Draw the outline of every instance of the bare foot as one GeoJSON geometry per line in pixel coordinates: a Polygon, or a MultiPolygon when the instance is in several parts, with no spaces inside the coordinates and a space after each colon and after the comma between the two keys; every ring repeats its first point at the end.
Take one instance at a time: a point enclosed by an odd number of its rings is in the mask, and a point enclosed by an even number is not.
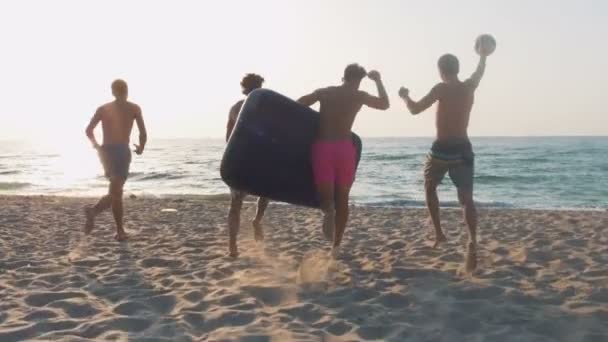
{"type": "Polygon", "coordinates": [[[475,243],[471,242],[469,242],[467,247],[467,251],[465,263],[465,270],[469,273],[473,272],[476,269],[477,265],[477,260],[476,247],[475,243]]]}
{"type": "Polygon", "coordinates": [[[260,221],[253,220],[252,223],[252,225],[254,229],[254,237],[255,241],[263,241],[264,239],[264,235],[262,227],[260,221]]]}
{"type": "Polygon", "coordinates": [[[84,208],[84,211],[86,219],[85,225],[83,230],[85,235],[89,235],[94,228],[94,216],[93,207],[89,206],[88,206],[84,208]]]}
{"type": "Polygon", "coordinates": [[[128,235],[124,232],[119,232],[114,236],[115,240],[119,242],[123,242],[128,240],[128,235]]]}
{"type": "Polygon", "coordinates": [[[327,241],[333,241],[334,237],[335,223],[335,215],[333,214],[324,214],[323,229],[323,233],[327,241]]]}
{"type": "Polygon", "coordinates": [[[447,240],[446,236],[442,233],[438,234],[436,234],[434,243],[432,248],[436,248],[443,243],[447,241],[447,240]]]}
{"type": "Polygon", "coordinates": [[[339,254],[339,247],[334,246],[330,251],[328,256],[332,259],[337,259],[339,254]]]}
{"type": "Polygon", "coordinates": [[[228,255],[229,255],[229,257],[233,258],[237,258],[239,255],[238,251],[235,248],[234,250],[231,248],[228,255]]]}

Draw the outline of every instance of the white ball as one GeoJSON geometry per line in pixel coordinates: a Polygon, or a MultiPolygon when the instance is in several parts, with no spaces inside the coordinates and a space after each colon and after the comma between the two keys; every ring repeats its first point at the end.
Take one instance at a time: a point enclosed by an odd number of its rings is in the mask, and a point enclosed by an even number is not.
{"type": "Polygon", "coordinates": [[[480,55],[490,56],[495,50],[496,48],[496,41],[493,36],[492,36],[488,34],[483,34],[479,36],[478,36],[475,42],[475,51],[480,55]]]}

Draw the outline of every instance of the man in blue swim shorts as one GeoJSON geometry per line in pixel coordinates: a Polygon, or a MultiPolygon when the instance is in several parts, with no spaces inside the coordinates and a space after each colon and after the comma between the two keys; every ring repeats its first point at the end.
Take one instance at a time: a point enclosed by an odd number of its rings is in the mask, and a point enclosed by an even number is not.
{"type": "Polygon", "coordinates": [[[99,107],[86,128],[86,134],[93,146],[97,150],[107,178],[110,182],[108,194],[102,197],[96,205],[85,208],[86,221],[84,232],[88,235],[93,230],[95,216],[111,207],[116,224],[116,241],[123,241],[127,239],[123,224],[123,207],[122,198],[124,185],[128,177],[131,160],[131,152],[129,146],[130,137],[134,122],[136,122],[139,130],[139,145],[135,145],[135,154],[142,155],[147,139],[147,134],[141,110],[137,104],[127,101],[128,93],[128,87],[126,82],[122,80],[115,80],[110,87],[115,100],[99,107]],[[100,121],[102,125],[103,144],[99,145],[93,131],[100,121]]]}
{"type": "Polygon", "coordinates": [[[456,187],[459,201],[462,207],[464,219],[469,231],[469,237],[465,265],[466,271],[473,271],[477,265],[477,214],[473,197],[474,161],[474,154],[468,135],[468,128],[470,115],[474,102],[475,94],[485,70],[486,58],[492,51],[478,50],[480,57],[477,68],[469,79],[462,81],[458,78],[459,68],[459,62],[456,56],[449,54],[441,56],[438,61],[438,67],[442,81],[433,87],[428,94],[419,101],[415,101],[410,97],[408,89],[402,87],[398,93],[411,113],[415,115],[421,113],[437,102],[436,119],[436,139],[431,148],[424,166],[424,180],[427,206],[435,231],[435,247],[444,242],[446,238],[441,228],[437,188],[447,172],[456,187]]]}

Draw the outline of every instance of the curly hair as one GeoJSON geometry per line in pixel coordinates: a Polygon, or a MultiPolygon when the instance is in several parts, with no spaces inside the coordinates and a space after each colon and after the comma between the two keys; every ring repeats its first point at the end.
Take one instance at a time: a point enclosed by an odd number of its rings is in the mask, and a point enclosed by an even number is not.
{"type": "Polygon", "coordinates": [[[352,63],[354,64],[350,64],[345,68],[343,77],[345,82],[358,82],[362,80],[367,74],[366,70],[363,67],[356,63],[352,63]]]}
{"type": "Polygon", "coordinates": [[[252,91],[256,89],[261,88],[263,83],[265,81],[263,77],[257,74],[252,73],[248,73],[242,79],[240,84],[242,88],[245,95],[249,94],[252,91]]]}

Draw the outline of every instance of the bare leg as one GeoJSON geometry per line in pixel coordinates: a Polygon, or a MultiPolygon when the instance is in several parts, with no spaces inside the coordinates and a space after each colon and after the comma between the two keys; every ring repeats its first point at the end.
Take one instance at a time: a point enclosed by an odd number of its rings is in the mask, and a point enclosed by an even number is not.
{"type": "Polygon", "coordinates": [[[476,269],[477,263],[476,247],[477,247],[476,235],[477,225],[477,214],[473,198],[473,194],[472,191],[464,191],[458,190],[458,194],[459,200],[462,206],[464,219],[468,228],[469,238],[467,247],[466,264],[466,270],[470,272],[476,269]]]}
{"type": "Polygon", "coordinates": [[[268,199],[263,197],[259,197],[257,204],[257,208],[256,215],[252,223],[254,230],[254,237],[256,241],[262,241],[264,238],[263,230],[261,225],[261,221],[264,215],[266,209],[268,205],[269,201],[268,199]]]}
{"type": "Polygon", "coordinates": [[[341,244],[343,236],[345,230],[349,215],[349,201],[350,185],[338,185],[336,188],[336,219],[334,240],[333,247],[336,248],[341,244]]]}
{"type": "Polygon", "coordinates": [[[440,218],[439,211],[439,202],[436,189],[438,185],[426,182],[425,184],[426,198],[426,202],[429,213],[434,227],[435,233],[435,241],[433,247],[434,248],[438,247],[441,243],[447,240],[441,228],[440,218]]]}
{"type": "Polygon", "coordinates": [[[231,198],[231,203],[228,216],[229,240],[229,255],[232,257],[238,257],[237,237],[240,225],[240,214],[243,202],[243,194],[240,192],[232,191],[231,198]]]}
{"type": "Polygon", "coordinates": [[[335,207],[334,186],[330,183],[323,184],[317,185],[317,190],[320,202],[321,208],[323,212],[324,216],[323,223],[323,232],[326,239],[331,241],[334,237],[335,225],[335,207]]]}
{"type": "Polygon", "coordinates": [[[85,213],[86,221],[84,231],[86,235],[90,234],[94,227],[94,221],[96,216],[100,213],[110,208],[111,206],[111,189],[109,189],[108,194],[104,196],[99,200],[97,204],[91,207],[90,206],[85,208],[85,213]]]}
{"type": "Polygon", "coordinates": [[[112,203],[111,193],[110,189],[108,195],[103,196],[93,208],[92,208],[94,216],[96,216],[100,213],[110,208],[112,203]]]}
{"type": "Polygon", "coordinates": [[[123,223],[123,201],[122,197],[123,193],[123,187],[126,179],[118,178],[113,178],[110,182],[111,199],[111,203],[112,211],[116,224],[116,229],[117,233],[115,237],[116,241],[123,241],[127,239],[127,236],[124,230],[123,223]]]}

